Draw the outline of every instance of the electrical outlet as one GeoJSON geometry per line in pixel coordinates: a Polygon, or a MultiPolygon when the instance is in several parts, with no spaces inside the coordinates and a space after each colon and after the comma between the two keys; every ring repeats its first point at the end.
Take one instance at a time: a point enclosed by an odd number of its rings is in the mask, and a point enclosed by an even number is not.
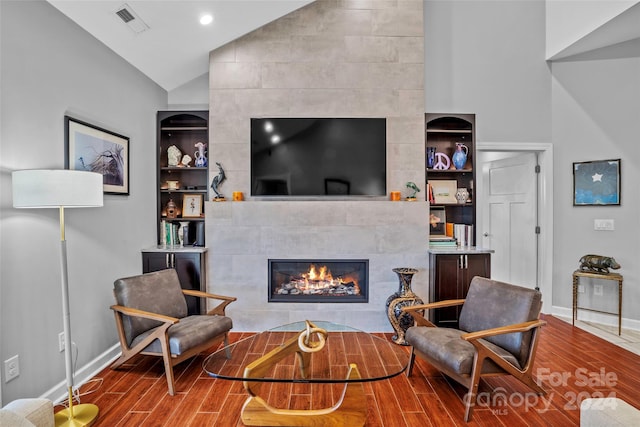
{"type": "Polygon", "coordinates": [[[595,286],[594,284],[594,296],[603,296],[603,285],[599,284],[601,285],[596,284],[595,286]]]}
{"type": "Polygon", "coordinates": [[[5,382],[9,382],[19,376],[20,372],[19,371],[19,357],[20,356],[16,355],[4,361],[5,375],[5,382]]]}
{"type": "Polygon", "coordinates": [[[59,346],[59,352],[64,352],[65,350],[65,334],[64,332],[60,332],[58,336],[59,346]]]}
{"type": "Polygon", "coordinates": [[[577,292],[580,293],[584,293],[585,291],[584,285],[578,285],[578,287],[577,292]]]}

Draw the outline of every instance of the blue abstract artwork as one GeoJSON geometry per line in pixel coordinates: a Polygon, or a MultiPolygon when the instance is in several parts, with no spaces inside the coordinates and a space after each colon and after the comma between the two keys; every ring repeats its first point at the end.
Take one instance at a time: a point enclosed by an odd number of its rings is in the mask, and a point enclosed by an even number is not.
{"type": "Polygon", "coordinates": [[[574,191],[574,206],[611,205],[620,205],[620,159],[608,160],[573,163],[574,191]]]}

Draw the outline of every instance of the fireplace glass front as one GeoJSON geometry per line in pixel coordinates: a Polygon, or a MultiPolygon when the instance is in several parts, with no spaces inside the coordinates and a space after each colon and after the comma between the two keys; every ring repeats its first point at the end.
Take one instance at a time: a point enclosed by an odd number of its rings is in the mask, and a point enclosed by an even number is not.
{"type": "Polygon", "coordinates": [[[306,259],[270,259],[268,263],[269,273],[269,302],[350,302],[359,303],[368,302],[368,260],[356,259],[338,260],[306,259]]]}

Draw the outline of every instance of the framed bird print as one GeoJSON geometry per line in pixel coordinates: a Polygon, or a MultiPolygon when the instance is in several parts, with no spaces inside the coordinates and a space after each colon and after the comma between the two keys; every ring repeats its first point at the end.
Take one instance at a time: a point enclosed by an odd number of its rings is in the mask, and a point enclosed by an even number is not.
{"type": "Polygon", "coordinates": [[[99,127],[76,119],[66,115],[64,119],[65,131],[65,169],[90,171],[100,173],[103,177],[103,190],[105,194],[129,195],[129,138],[99,127]]]}
{"type": "Polygon", "coordinates": [[[621,184],[620,171],[621,159],[606,160],[581,162],[573,162],[574,206],[594,206],[617,205],[621,205],[621,184]]]}
{"type": "Polygon", "coordinates": [[[200,217],[202,213],[203,199],[203,194],[184,194],[183,201],[182,216],[183,218],[194,217],[200,217]]]}

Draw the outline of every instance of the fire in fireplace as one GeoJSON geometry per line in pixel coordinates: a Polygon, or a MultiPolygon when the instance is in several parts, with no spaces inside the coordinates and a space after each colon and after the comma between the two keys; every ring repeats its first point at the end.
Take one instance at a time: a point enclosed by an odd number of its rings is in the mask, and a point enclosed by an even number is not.
{"type": "Polygon", "coordinates": [[[368,260],[353,259],[345,260],[297,260],[269,259],[269,302],[368,302],[368,260]]]}

